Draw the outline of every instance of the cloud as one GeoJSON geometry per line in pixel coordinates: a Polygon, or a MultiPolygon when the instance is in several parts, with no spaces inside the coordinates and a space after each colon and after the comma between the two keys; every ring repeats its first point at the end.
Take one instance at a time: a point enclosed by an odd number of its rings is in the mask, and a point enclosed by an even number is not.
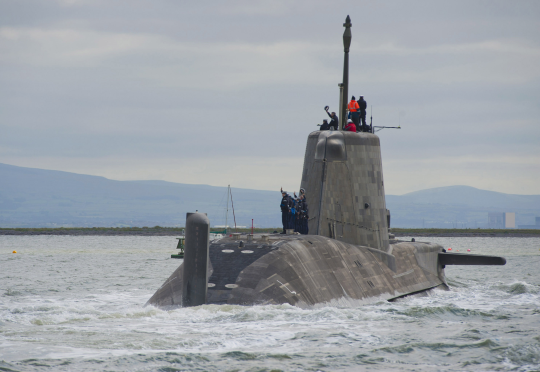
{"type": "Polygon", "coordinates": [[[117,33],[110,33],[90,31],[82,31],[74,29],[58,29],[24,28],[2,27],[0,31],[0,39],[2,43],[2,48],[6,51],[2,55],[0,61],[7,63],[20,63],[35,66],[74,67],[95,67],[117,56],[136,51],[146,51],[156,44],[160,45],[164,44],[159,37],[148,35],[117,33]]]}
{"type": "Polygon", "coordinates": [[[391,193],[400,193],[431,184],[440,186],[458,184],[495,187],[497,178],[504,190],[535,193],[534,163],[538,160],[540,97],[540,36],[537,31],[539,7],[534,1],[516,5],[499,1],[487,9],[485,4],[463,1],[452,4],[424,1],[407,4],[398,1],[353,3],[232,1],[224,3],[124,2],[59,0],[55,2],[17,2],[0,12],[0,129],[0,162],[57,169],[128,179],[161,179],[182,182],[176,172],[181,168],[187,182],[225,185],[231,175],[219,169],[225,161],[249,187],[293,187],[299,180],[306,136],[325,117],[324,104],[337,109],[343,59],[341,40],[345,6],[353,20],[353,44],[350,57],[350,94],[364,94],[374,113],[374,125],[402,126],[401,130],[380,132],[386,176],[397,188],[391,193]],[[512,175],[501,180],[501,172],[512,175]]]}
{"type": "Polygon", "coordinates": [[[157,86],[205,89],[210,88],[225,91],[235,90],[266,84],[309,84],[314,81],[321,83],[322,77],[338,73],[337,67],[329,72],[316,56],[324,53],[329,47],[321,44],[291,41],[264,44],[236,43],[199,43],[178,41],[161,35],[114,33],[60,29],[53,30],[29,28],[1,28],[0,33],[1,48],[6,51],[0,58],[1,63],[13,65],[26,65],[43,68],[69,68],[89,70],[98,68],[108,70],[121,69],[121,75],[127,78],[140,79],[157,86]]]}

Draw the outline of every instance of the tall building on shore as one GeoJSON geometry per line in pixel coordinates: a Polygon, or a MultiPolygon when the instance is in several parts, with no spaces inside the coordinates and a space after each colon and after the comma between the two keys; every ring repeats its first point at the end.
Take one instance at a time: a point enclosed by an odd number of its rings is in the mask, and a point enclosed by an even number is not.
{"type": "Polygon", "coordinates": [[[515,213],[509,213],[505,212],[501,213],[497,212],[488,212],[488,228],[498,229],[511,228],[516,228],[515,219],[515,213]]]}

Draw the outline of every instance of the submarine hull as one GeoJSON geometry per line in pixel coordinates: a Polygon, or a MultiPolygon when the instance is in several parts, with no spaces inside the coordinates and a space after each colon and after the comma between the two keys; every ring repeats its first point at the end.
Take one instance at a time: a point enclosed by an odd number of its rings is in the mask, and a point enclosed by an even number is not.
{"type": "MultiPolygon", "coordinates": [[[[207,304],[233,304],[246,305],[286,303],[297,306],[310,306],[345,300],[357,301],[361,304],[381,300],[390,300],[426,291],[439,286],[447,287],[444,275],[444,265],[503,265],[506,261],[500,257],[460,256],[447,254],[439,244],[392,241],[388,231],[390,224],[390,212],[386,208],[380,140],[374,133],[363,133],[321,130],[310,133],[307,140],[301,184],[308,207],[302,211],[302,218],[307,218],[310,235],[291,235],[245,236],[246,241],[237,234],[212,242],[205,246],[188,247],[186,238],[185,271],[183,263],[146,303],[165,308],[181,307],[184,296],[206,298],[207,304]],[[197,283],[196,294],[182,288],[190,288],[190,282],[197,283]],[[196,266],[196,274],[188,274],[196,266]],[[198,254],[187,254],[190,249],[198,254]]],[[[348,56],[351,40],[350,19],[347,15],[343,39],[345,56],[340,113],[341,120],[345,119],[348,96],[348,56]]],[[[201,242],[208,236],[197,235],[201,242]]]]}
{"type": "MultiPolygon", "coordinates": [[[[354,245],[323,236],[289,235],[270,235],[265,237],[256,236],[250,241],[234,239],[229,237],[212,242],[209,247],[209,262],[207,272],[208,304],[228,304],[247,305],[270,304],[287,304],[302,307],[353,300],[359,304],[383,300],[390,300],[441,286],[446,288],[444,273],[438,254],[444,251],[440,245],[428,243],[397,242],[389,246],[389,253],[369,247],[354,245]]],[[[162,308],[176,308],[182,305],[183,263],[167,280],[147,303],[162,308]]]]}

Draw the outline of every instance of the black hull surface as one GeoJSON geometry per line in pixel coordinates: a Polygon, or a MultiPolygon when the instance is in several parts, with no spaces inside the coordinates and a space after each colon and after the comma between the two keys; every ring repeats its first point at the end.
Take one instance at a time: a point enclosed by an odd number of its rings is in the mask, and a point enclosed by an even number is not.
{"type": "MultiPolygon", "coordinates": [[[[248,242],[247,237],[227,238],[211,242],[209,252],[207,304],[231,304],[246,305],[269,304],[289,304],[301,307],[352,300],[359,304],[383,300],[389,300],[424,291],[440,286],[446,287],[443,269],[437,255],[444,250],[438,244],[401,242],[390,245],[389,253],[372,248],[353,245],[323,236],[283,235],[256,236],[248,242]]],[[[182,287],[183,263],[146,303],[163,308],[181,307],[182,302],[182,287]]]]}

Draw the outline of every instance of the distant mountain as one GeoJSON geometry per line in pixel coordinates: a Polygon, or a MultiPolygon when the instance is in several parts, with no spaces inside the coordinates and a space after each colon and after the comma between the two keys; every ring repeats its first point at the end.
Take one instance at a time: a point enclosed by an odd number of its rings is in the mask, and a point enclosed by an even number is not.
{"type": "MultiPolygon", "coordinates": [[[[207,213],[213,226],[225,224],[225,213],[227,188],[204,185],[183,184],[161,181],[117,181],[100,177],[57,171],[19,167],[0,163],[0,227],[39,227],[72,226],[84,227],[101,226],[183,226],[185,222],[185,213],[197,210],[207,213]]],[[[391,212],[393,227],[486,227],[488,212],[516,212],[516,224],[534,224],[534,216],[540,216],[540,195],[514,195],[482,190],[466,186],[449,186],[418,191],[402,195],[386,195],[387,207],[391,212]]],[[[250,226],[252,218],[256,227],[278,227],[281,223],[279,204],[281,196],[279,192],[232,188],[237,225],[250,226]]],[[[234,225],[232,210],[229,210],[229,225],[234,225]]]]}
{"type": "Polygon", "coordinates": [[[467,227],[471,228],[478,227],[487,227],[487,218],[488,212],[516,212],[516,225],[534,224],[534,216],[540,216],[540,195],[521,195],[507,194],[479,189],[468,186],[448,186],[417,191],[402,195],[386,195],[387,208],[391,211],[392,220],[391,225],[395,227],[467,227]]]}
{"type": "MultiPolygon", "coordinates": [[[[207,213],[213,225],[225,225],[227,195],[227,188],[204,185],[183,184],[161,181],[116,181],[101,177],[57,171],[18,167],[0,163],[0,227],[73,226],[87,227],[96,226],[184,226],[186,212],[193,212],[197,210],[207,213]]],[[[252,217],[256,226],[279,226],[281,222],[279,204],[281,197],[279,191],[266,191],[232,188],[237,225],[250,226],[252,217]]],[[[230,206],[228,224],[234,226],[233,214],[230,206]]]]}

